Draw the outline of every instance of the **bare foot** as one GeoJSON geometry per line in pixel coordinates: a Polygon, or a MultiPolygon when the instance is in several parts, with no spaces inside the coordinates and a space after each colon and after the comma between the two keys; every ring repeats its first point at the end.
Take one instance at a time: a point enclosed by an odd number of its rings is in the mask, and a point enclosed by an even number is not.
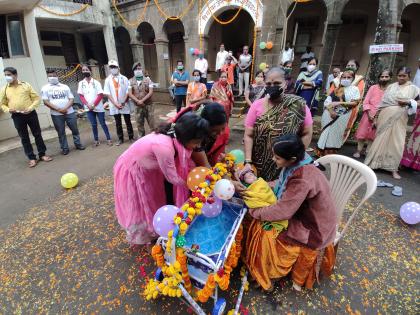
{"type": "Polygon", "coordinates": [[[397,171],[393,171],[392,174],[393,178],[399,180],[401,179],[401,177],[397,171]]]}

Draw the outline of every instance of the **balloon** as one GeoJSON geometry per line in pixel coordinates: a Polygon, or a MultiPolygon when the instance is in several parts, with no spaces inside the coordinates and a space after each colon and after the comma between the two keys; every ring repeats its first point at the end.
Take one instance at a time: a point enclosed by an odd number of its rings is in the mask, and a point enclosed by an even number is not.
{"type": "Polygon", "coordinates": [[[204,204],[202,210],[202,214],[206,217],[210,218],[215,217],[220,214],[220,213],[222,209],[222,201],[218,198],[214,198],[214,203],[211,204],[207,203],[204,204]]]}
{"type": "MultiPolygon", "coordinates": [[[[237,170],[240,170],[238,171],[242,170],[245,165],[243,164],[245,163],[238,163],[236,166],[237,170]]],[[[254,174],[257,175],[257,170],[255,166],[251,164],[250,166],[254,174]]]]}
{"type": "Polygon", "coordinates": [[[264,63],[260,63],[259,68],[260,70],[264,71],[267,65],[267,64],[263,62],[264,63]]]}
{"type": "Polygon", "coordinates": [[[235,164],[242,163],[244,162],[245,158],[244,152],[243,151],[239,149],[234,149],[236,150],[233,150],[229,153],[235,157],[235,164]]]}
{"type": "Polygon", "coordinates": [[[270,50],[273,48],[273,42],[269,41],[266,43],[266,47],[269,51],[270,50]]]}
{"type": "Polygon", "coordinates": [[[187,185],[190,190],[193,191],[197,189],[199,184],[205,181],[206,176],[209,171],[209,169],[205,167],[195,167],[194,169],[189,172],[187,179],[187,185]]]}
{"type": "Polygon", "coordinates": [[[174,222],[174,218],[180,210],[175,206],[171,205],[167,205],[158,209],[155,214],[153,218],[153,227],[155,231],[158,235],[166,237],[169,231],[174,229],[176,225],[174,222]]]}
{"type": "Polygon", "coordinates": [[[73,188],[78,185],[78,177],[76,174],[72,173],[65,173],[61,178],[61,184],[64,188],[68,189],[73,188]]]}
{"type": "Polygon", "coordinates": [[[214,188],[214,195],[218,198],[224,200],[228,200],[232,198],[235,192],[235,189],[233,185],[229,180],[225,179],[220,179],[222,180],[217,181],[214,188]]]}
{"type": "Polygon", "coordinates": [[[194,50],[194,54],[197,55],[198,55],[200,51],[198,50],[200,49],[196,48],[194,50]]]}
{"type": "Polygon", "coordinates": [[[190,48],[189,51],[191,55],[193,55],[195,50],[194,48],[190,48]]]}
{"type": "Polygon", "coordinates": [[[408,224],[416,224],[420,222],[420,204],[416,202],[406,202],[401,206],[400,211],[400,215],[403,221],[408,224]]]}
{"type": "Polygon", "coordinates": [[[263,50],[266,49],[266,43],[264,42],[260,42],[259,47],[259,48],[263,50]]]}

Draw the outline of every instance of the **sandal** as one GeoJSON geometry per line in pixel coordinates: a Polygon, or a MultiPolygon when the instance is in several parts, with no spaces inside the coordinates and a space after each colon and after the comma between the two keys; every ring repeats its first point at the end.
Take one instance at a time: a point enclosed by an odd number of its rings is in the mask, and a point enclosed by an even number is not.
{"type": "Polygon", "coordinates": [[[377,187],[386,187],[390,188],[394,187],[394,185],[390,183],[386,182],[382,180],[378,180],[377,185],[377,187]]]}
{"type": "Polygon", "coordinates": [[[403,193],[402,192],[402,187],[398,186],[394,186],[394,188],[391,193],[393,195],[398,197],[402,197],[403,193]]]}
{"type": "Polygon", "coordinates": [[[29,168],[32,168],[36,166],[37,164],[37,160],[29,160],[28,164],[29,168]]]}
{"type": "Polygon", "coordinates": [[[53,160],[53,158],[47,155],[43,155],[45,156],[40,157],[40,161],[41,160],[45,162],[49,162],[53,160]]]}

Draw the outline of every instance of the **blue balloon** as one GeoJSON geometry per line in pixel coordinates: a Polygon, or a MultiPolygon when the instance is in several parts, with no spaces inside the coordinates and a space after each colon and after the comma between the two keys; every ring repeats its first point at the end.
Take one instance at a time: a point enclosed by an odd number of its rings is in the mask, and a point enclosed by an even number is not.
{"type": "Polygon", "coordinates": [[[193,56],[195,49],[194,48],[190,48],[189,50],[190,54],[192,54],[193,56]]]}

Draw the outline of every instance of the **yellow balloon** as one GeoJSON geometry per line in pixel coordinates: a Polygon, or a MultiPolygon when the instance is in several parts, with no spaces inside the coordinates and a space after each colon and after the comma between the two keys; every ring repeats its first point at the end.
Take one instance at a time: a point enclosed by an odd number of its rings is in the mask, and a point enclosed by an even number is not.
{"type": "Polygon", "coordinates": [[[73,173],[65,173],[61,178],[61,184],[64,188],[68,189],[73,188],[78,185],[78,180],[79,180],[77,175],[73,173]]]}

